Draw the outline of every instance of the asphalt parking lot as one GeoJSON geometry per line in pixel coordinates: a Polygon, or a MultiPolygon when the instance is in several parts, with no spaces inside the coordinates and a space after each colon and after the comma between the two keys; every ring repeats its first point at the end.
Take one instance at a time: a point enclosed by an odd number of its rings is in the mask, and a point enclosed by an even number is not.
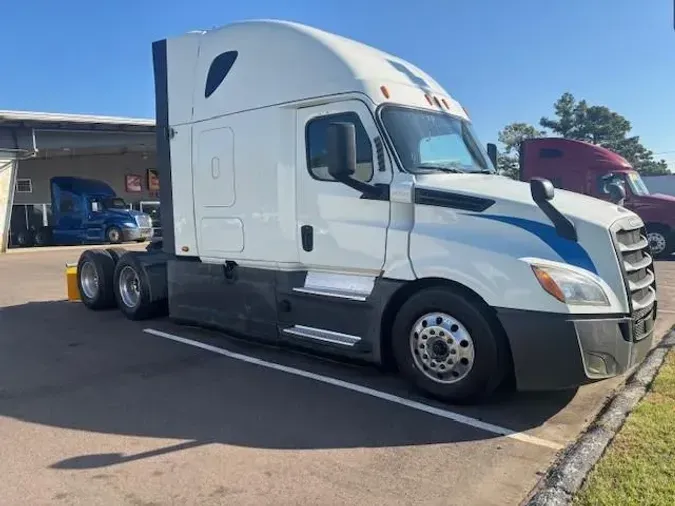
{"type": "MultiPolygon", "coordinates": [[[[65,299],[64,264],[77,260],[80,250],[13,252],[0,258],[0,456],[0,504],[157,505],[169,504],[382,504],[495,505],[520,504],[562,448],[574,440],[624,378],[602,382],[569,392],[533,394],[501,394],[485,405],[466,407],[444,405],[419,397],[396,378],[370,367],[338,363],[283,350],[253,345],[201,330],[175,325],[165,320],[131,323],[115,311],[95,313],[65,299]]],[[[675,323],[675,262],[658,262],[661,313],[655,330],[660,337],[675,323]]]]}

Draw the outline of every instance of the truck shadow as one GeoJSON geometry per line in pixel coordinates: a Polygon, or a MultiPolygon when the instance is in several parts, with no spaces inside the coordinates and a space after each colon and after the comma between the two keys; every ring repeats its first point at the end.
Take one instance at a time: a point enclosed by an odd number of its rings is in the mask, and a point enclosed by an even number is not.
{"type": "MultiPolygon", "coordinates": [[[[274,449],[370,448],[486,440],[497,435],[368,396],[234,360],[144,334],[141,325],[125,320],[115,311],[94,313],[85,310],[79,303],[39,302],[0,308],[0,416],[55,427],[101,433],[185,440],[161,449],[135,455],[109,454],[79,456],[53,464],[54,468],[77,469],[103,467],[212,443],[274,449]]],[[[536,395],[502,395],[489,404],[464,408],[468,415],[518,431],[539,426],[569,404],[574,391],[536,395]]],[[[452,411],[462,411],[452,406],[442,406],[452,411]]],[[[223,339],[222,346],[227,347],[228,339],[223,339]]]]}

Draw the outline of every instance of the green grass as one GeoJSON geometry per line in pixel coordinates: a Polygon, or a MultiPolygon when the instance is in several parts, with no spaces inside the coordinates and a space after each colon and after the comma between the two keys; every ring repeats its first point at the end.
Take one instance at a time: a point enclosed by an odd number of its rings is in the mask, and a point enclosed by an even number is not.
{"type": "Polygon", "coordinates": [[[675,505],[675,353],[669,353],[660,371],[647,394],[630,415],[622,428],[592,471],[573,503],[576,506],[605,506],[656,505],[671,506],[675,505]]]}

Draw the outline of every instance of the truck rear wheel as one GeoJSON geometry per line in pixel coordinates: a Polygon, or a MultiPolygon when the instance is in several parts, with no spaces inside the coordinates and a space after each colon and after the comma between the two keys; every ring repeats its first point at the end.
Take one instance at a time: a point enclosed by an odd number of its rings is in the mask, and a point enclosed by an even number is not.
{"type": "Polygon", "coordinates": [[[52,233],[50,227],[41,227],[36,231],[35,236],[35,244],[38,246],[49,246],[52,242],[52,233]]]}
{"type": "Polygon", "coordinates": [[[106,248],[105,251],[106,251],[110,254],[113,259],[114,263],[116,264],[121,256],[126,253],[127,249],[126,251],[124,248],[106,248]]]}
{"type": "Polygon", "coordinates": [[[115,299],[118,307],[126,317],[132,320],[142,320],[151,318],[159,314],[161,308],[158,302],[152,302],[150,295],[150,281],[146,271],[139,258],[142,252],[125,252],[118,260],[114,272],[114,281],[113,286],[115,299]]]}
{"type": "Polygon", "coordinates": [[[467,298],[464,294],[451,288],[442,287],[426,289],[413,295],[400,309],[393,325],[392,340],[393,353],[400,371],[417,387],[435,397],[457,403],[478,401],[490,395],[501,383],[505,377],[508,365],[508,346],[502,331],[492,322],[485,305],[467,298]]]}
{"type": "Polygon", "coordinates": [[[16,236],[16,244],[20,247],[32,247],[34,244],[34,238],[33,234],[29,229],[24,231],[20,231],[16,236]]]}
{"type": "Polygon", "coordinates": [[[81,300],[87,308],[94,310],[108,309],[114,307],[115,303],[112,286],[113,282],[114,268],[114,262],[112,257],[107,251],[101,250],[85,250],[81,255],[78,262],[77,277],[78,286],[81,300]]]}

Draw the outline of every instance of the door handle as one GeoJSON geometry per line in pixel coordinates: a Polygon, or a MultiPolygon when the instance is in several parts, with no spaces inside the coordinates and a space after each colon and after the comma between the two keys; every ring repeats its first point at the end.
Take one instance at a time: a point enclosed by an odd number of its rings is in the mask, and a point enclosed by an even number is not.
{"type": "Polygon", "coordinates": [[[313,251],[313,227],[309,225],[303,225],[301,228],[301,236],[303,249],[308,252],[313,251]]]}

